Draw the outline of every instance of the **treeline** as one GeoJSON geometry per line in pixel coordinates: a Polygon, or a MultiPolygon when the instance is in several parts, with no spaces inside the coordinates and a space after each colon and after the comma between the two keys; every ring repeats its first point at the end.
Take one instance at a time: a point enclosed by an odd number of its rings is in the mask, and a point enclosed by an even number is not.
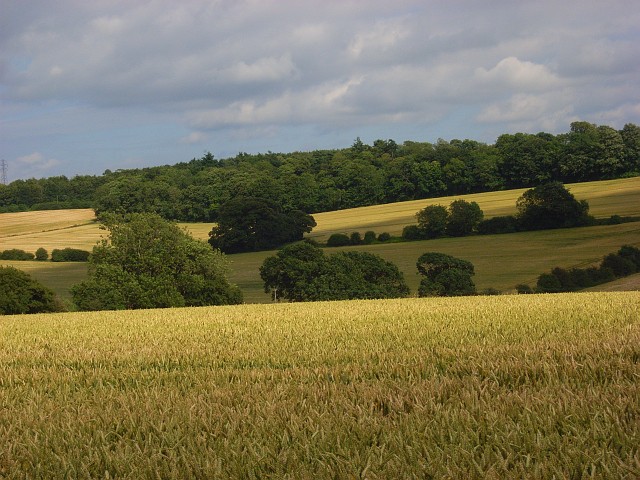
{"type": "MultiPolygon", "coordinates": [[[[640,272],[640,249],[630,245],[624,245],[615,253],[607,254],[598,267],[594,266],[583,269],[575,268],[568,270],[558,267],[552,269],[550,273],[544,273],[538,277],[535,291],[539,293],[552,293],[577,291],[602,284],[640,272]]],[[[527,285],[517,285],[518,293],[533,293],[527,285]]]]}
{"type": "Polygon", "coordinates": [[[472,140],[439,140],[435,143],[406,141],[400,145],[393,140],[376,140],[370,146],[357,139],[350,148],[306,152],[253,154],[241,153],[232,158],[217,160],[209,153],[200,158],[174,165],[104,172],[101,176],[54,177],[43,179],[17,180],[8,185],[0,185],[0,212],[42,209],[92,207],[100,212],[154,212],[167,219],[186,221],[217,221],[219,207],[237,196],[266,198],[285,211],[296,210],[312,213],[400,201],[514,188],[533,187],[550,181],[579,182],[640,175],[640,127],[628,123],[622,130],[581,122],[573,122],[568,133],[556,135],[545,133],[532,134],[522,133],[501,135],[492,146],[472,140]]]}

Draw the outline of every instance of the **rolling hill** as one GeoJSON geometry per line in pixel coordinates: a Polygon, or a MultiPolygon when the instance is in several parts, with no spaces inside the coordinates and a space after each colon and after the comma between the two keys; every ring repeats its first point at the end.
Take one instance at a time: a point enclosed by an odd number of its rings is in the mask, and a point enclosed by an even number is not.
{"type": "MultiPolygon", "coordinates": [[[[469,260],[477,267],[475,281],[479,290],[490,288],[509,291],[518,283],[534,283],[539,274],[556,266],[581,267],[599,262],[603,256],[616,250],[623,244],[640,245],[640,222],[626,224],[510,234],[438,239],[416,242],[382,244],[344,248],[362,250],[377,254],[397,264],[403,272],[410,287],[415,291],[419,282],[415,267],[415,260],[425,251],[438,251],[469,260]]],[[[514,213],[516,199],[525,191],[521,189],[451,197],[446,197],[373,206],[315,214],[317,226],[309,237],[323,242],[333,233],[373,230],[398,235],[404,226],[415,222],[415,212],[431,204],[447,205],[456,198],[478,202],[487,217],[514,213]]],[[[0,214],[0,250],[19,248],[33,252],[40,247],[48,249],[70,247],[90,250],[104,233],[96,222],[92,209],[0,214]]],[[[577,198],[589,201],[591,214],[603,219],[615,214],[625,216],[640,216],[640,177],[566,185],[577,198]]],[[[243,289],[247,303],[268,302],[270,297],[263,292],[258,270],[264,259],[273,251],[230,255],[233,273],[231,279],[243,289]]],[[[86,266],[81,264],[53,264],[49,262],[13,262],[15,266],[30,272],[65,298],[69,298],[69,287],[86,276],[86,266]]],[[[212,224],[182,224],[197,238],[205,240],[212,224]]]]}

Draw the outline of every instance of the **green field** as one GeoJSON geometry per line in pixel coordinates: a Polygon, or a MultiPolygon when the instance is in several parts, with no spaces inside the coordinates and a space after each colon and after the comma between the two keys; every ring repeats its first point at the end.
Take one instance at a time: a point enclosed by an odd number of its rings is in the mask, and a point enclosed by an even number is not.
{"type": "Polygon", "coordinates": [[[338,302],[38,315],[0,317],[0,479],[29,478],[372,478],[531,478],[640,478],[640,292],[338,302]]]}
{"type": "MultiPolygon", "coordinates": [[[[535,284],[538,275],[557,266],[568,268],[598,264],[604,255],[615,251],[625,244],[640,246],[640,222],[619,225],[509,234],[361,246],[355,248],[377,254],[398,265],[413,292],[417,290],[419,279],[414,265],[418,257],[428,251],[439,251],[472,261],[476,269],[475,282],[479,290],[491,288],[509,292],[519,283],[535,284]]],[[[324,240],[332,233],[373,230],[379,233],[385,231],[398,235],[403,226],[415,222],[415,212],[429,204],[449,204],[455,197],[479,202],[487,217],[514,213],[516,200],[524,190],[507,191],[388,204],[314,215],[318,225],[311,234],[312,238],[324,240]]],[[[104,233],[93,220],[89,210],[13,213],[0,215],[0,249],[19,248],[34,252],[40,245],[48,249],[70,246],[90,250],[104,233]]],[[[591,214],[601,218],[613,215],[640,216],[640,177],[568,185],[577,198],[589,200],[591,214]]],[[[270,301],[270,296],[264,293],[258,270],[264,259],[275,252],[259,252],[229,256],[232,269],[231,280],[243,289],[246,303],[264,303],[270,301]]],[[[25,269],[51,288],[68,302],[70,286],[86,277],[86,266],[74,264],[55,264],[36,262],[13,262],[14,266],[25,269]]],[[[211,224],[182,224],[197,238],[206,239],[211,224]]]]}

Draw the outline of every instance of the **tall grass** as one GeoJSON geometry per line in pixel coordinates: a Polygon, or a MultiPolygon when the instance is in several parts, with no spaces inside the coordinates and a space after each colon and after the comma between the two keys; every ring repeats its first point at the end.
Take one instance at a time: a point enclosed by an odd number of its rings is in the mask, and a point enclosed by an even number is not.
{"type": "Polygon", "coordinates": [[[539,478],[638,478],[640,474],[640,294],[629,292],[445,299],[369,301],[0,317],[0,478],[539,478]]]}

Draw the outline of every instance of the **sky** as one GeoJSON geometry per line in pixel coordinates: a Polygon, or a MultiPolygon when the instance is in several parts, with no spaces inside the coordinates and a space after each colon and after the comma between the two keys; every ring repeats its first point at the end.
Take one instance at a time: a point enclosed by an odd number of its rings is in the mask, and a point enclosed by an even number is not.
{"type": "Polygon", "coordinates": [[[377,139],[429,142],[466,138],[492,144],[502,133],[565,133],[577,119],[620,129],[627,123],[640,124],[640,10],[636,0],[432,0],[165,0],[0,0],[0,158],[6,160],[8,180],[91,174],[189,161],[210,152],[221,159],[244,153],[305,151],[349,147],[358,136],[368,145],[377,139]]]}

